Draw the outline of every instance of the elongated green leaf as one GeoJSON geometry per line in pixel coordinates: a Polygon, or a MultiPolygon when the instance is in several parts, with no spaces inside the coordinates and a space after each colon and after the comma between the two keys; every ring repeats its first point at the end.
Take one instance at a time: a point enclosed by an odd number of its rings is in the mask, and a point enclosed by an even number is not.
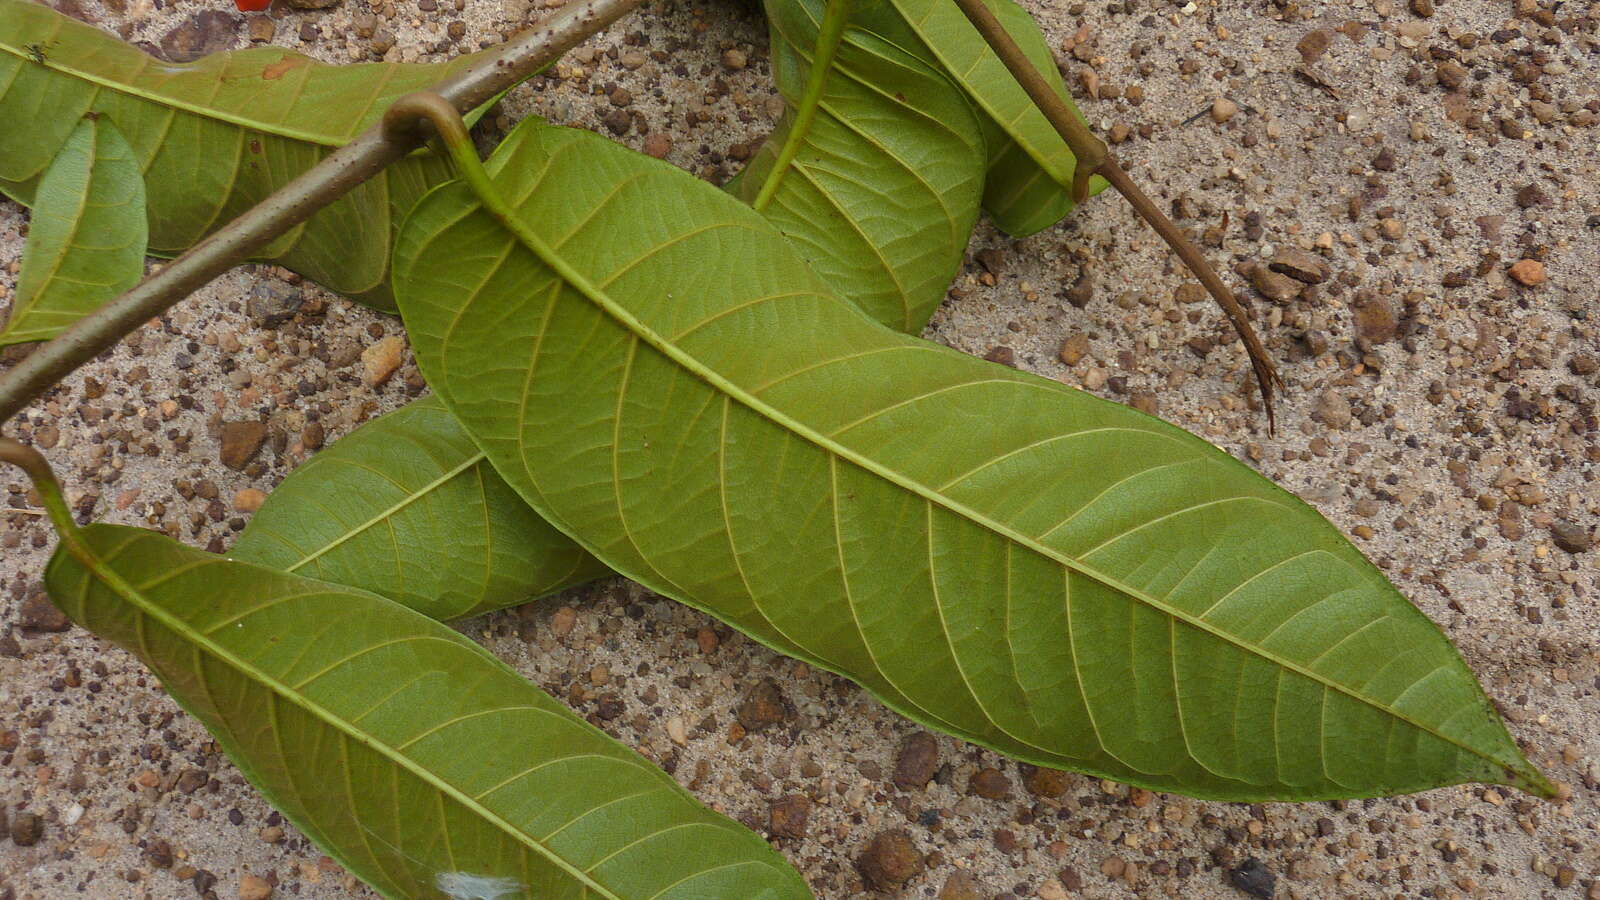
{"type": "MultiPolygon", "coordinates": [[[[31,206],[42,173],[82,116],[92,112],[115,124],[126,137],[146,181],[150,251],[168,256],[182,251],[238,215],[377,120],[390,101],[475,62],[472,54],[441,65],[365,64],[332,67],[277,47],[214,54],[190,64],[166,64],[113,37],[28,0],[0,0],[0,129],[0,192],[31,206]]],[[[338,292],[385,310],[393,308],[386,279],[393,228],[419,195],[451,176],[447,163],[431,153],[416,153],[393,165],[267,247],[259,257],[291,268],[338,292]]]]}
{"type": "Polygon", "coordinates": [[[818,97],[805,96],[824,5],[818,0],[771,0],[766,5],[770,22],[773,76],[791,110],[729,190],[750,203],[765,190],[771,190],[771,201],[760,211],[799,248],[814,270],[841,294],[886,326],[919,333],[941,301],[962,259],[979,204],[983,169],[983,142],[976,117],[958,89],[938,71],[861,28],[848,28],[818,97]],[[798,110],[809,102],[817,105],[809,126],[797,133],[798,110]],[[778,169],[782,148],[790,141],[801,142],[792,164],[778,169]]]}
{"type": "Polygon", "coordinates": [[[51,596],[73,620],[137,653],[181,704],[203,722],[252,783],[324,850],[387,897],[605,898],[810,897],[803,881],[760,837],[700,806],[667,775],[584,722],[455,631],[381,597],[214,556],[140,529],[99,525],[83,532],[98,561],[94,573],[59,551],[46,574],[51,596]]]}
{"type": "MultiPolygon", "coordinates": [[[[1069,193],[1075,161],[1072,153],[955,4],[947,0],[862,0],[856,18],[863,26],[948,72],[983,113],[989,167],[982,204],[1003,231],[1021,238],[1050,226],[1066,215],[1073,206],[1069,193]]],[[[1073,106],[1042,33],[1029,15],[1012,0],[987,0],[989,6],[1030,60],[1068,105],[1073,106]]],[[[1091,180],[1091,193],[1103,190],[1108,184],[1098,177],[1091,180]]]]}
{"type": "Polygon", "coordinates": [[[362,426],[301,466],[275,489],[230,550],[229,557],[381,594],[435,619],[446,620],[510,606],[607,574],[609,570],[533,512],[486,463],[481,452],[437,399],[430,396],[362,426]]]}
{"type": "Polygon", "coordinates": [[[1455,649],[1331,525],[1300,501],[1200,439],[1121,405],[887,330],[830,294],[762,217],[694,178],[584,133],[524,123],[491,160],[498,185],[516,208],[514,237],[456,184],[432,192],[410,216],[396,249],[396,292],[424,373],[504,477],[552,522],[629,578],[715,614],[771,646],[857,680],[894,708],[931,725],[1039,764],[1075,768],[1154,788],[1225,798],[1307,798],[1397,793],[1467,780],[1497,781],[1546,792],[1549,784],[1521,756],[1455,649]]]}
{"type": "Polygon", "coordinates": [[[147,234],[143,179],[126,141],[111,122],[85,118],[78,124],[41,178],[10,316],[0,337],[0,346],[49,339],[81,317],[136,284],[142,275],[147,234]]]}

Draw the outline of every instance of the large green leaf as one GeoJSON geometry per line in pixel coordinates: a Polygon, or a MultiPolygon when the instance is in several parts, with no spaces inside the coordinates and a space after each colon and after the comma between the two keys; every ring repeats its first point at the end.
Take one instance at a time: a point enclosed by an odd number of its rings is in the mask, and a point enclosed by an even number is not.
{"type": "Polygon", "coordinates": [[[534,513],[488,464],[475,444],[438,400],[430,396],[366,424],[298,468],[275,489],[230,550],[231,557],[330,582],[373,591],[436,619],[445,620],[511,606],[608,573],[608,569],[534,513]]]}
{"type": "MultiPolygon", "coordinates": [[[[989,165],[983,205],[1004,232],[1020,237],[1045,229],[1065,216],[1073,206],[1069,192],[1076,159],[1070,150],[955,4],[947,0],[861,0],[855,21],[949,73],[983,113],[989,165]]],[[[1013,0],[985,0],[998,19],[1053,88],[1072,108],[1072,103],[1039,27],[1013,0]]],[[[1108,184],[1098,177],[1091,179],[1091,193],[1104,189],[1108,184]]]]}
{"type": "Polygon", "coordinates": [[[912,718],[1036,763],[1080,769],[1149,787],[1224,798],[1308,798],[1398,793],[1471,779],[1548,791],[1548,784],[1523,758],[1449,641],[1313,509],[1199,438],[1121,405],[885,329],[828,291],[761,216],[690,176],[584,133],[524,122],[490,161],[498,185],[514,207],[515,237],[456,184],[425,197],[403,228],[396,252],[396,292],[424,373],[506,479],[547,518],[624,575],[718,616],[772,647],[848,676],[912,718]]]}
{"type": "Polygon", "coordinates": [[[941,73],[862,28],[847,28],[819,94],[806,94],[823,14],[821,0],[768,0],[773,76],[790,109],[775,131],[729,189],[749,203],[770,190],[770,199],[761,210],[800,250],[816,272],[875,319],[900,330],[919,332],[935,311],[960,264],[979,207],[983,167],[983,141],[975,115],[959,90],[941,73]],[[800,143],[791,165],[778,167],[784,146],[791,141],[800,143]],[[815,114],[807,118],[800,111],[814,103],[815,114]]]}
{"type": "Polygon", "coordinates": [[[9,320],[0,336],[0,345],[49,339],[84,315],[136,284],[142,275],[147,234],[143,180],[129,146],[111,122],[85,118],[73,130],[40,180],[9,320]]]}
{"type": "Polygon", "coordinates": [[[273,804],[330,855],[388,897],[606,898],[810,897],[800,876],[755,834],[700,806],[665,773],[584,722],[470,641],[441,624],[375,595],[217,557],[143,530],[97,524],[81,534],[98,561],[92,573],[66,552],[58,552],[46,575],[50,594],[71,619],[133,651],[158,674],[170,694],[207,726],[230,757],[273,804]]]}
{"type": "MultiPolygon", "coordinates": [[[[117,125],[129,142],[147,183],[150,251],[170,255],[180,252],[243,212],[376,121],[393,98],[434,83],[476,60],[469,54],[440,65],[369,64],[330,66],[276,47],[213,54],[191,64],[168,64],[106,34],[29,0],[0,0],[0,180],[0,192],[31,206],[40,176],[83,115],[93,112],[117,125]]],[[[270,245],[259,257],[293,269],[334,290],[382,309],[393,309],[387,281],[389,251],[395,226],[417,197],[451,175],[447,162],[432,154],[418,152],[393,165],[270,245]]]]}

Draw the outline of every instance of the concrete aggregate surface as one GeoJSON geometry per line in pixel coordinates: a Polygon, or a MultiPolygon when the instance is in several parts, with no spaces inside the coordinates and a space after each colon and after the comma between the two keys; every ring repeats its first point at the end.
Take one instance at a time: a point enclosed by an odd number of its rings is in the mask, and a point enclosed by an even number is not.
{"type": "MultiPolygon", "coordinates": [[[[1600,2],[1527,0],[1022,2],[1037,17],[1088,120],[1241,291],[1289,386],[1270,436],[1238,341],[1172,256],[1114,194],[1101,195],[1054,229],[1014,242],[983,222],[929,337],[1152,412],[1204,436],[1318,507],[1457,643],[1532,759],[1562,786],[1554,803],[1475,785],[1392,799],[1310,804],[1217,804],[1023,767],[995,753],[923,731],[844,680],[776,655],[717,622],[617,578],[459,625],[464,633],[670,772],[707,804],[768,835],[824,899],[867,895],[862,870],[903,864],[916,873],[889,895],[945,898],[1190,897],[1600,898],[1600,486],[1600,2]],[[1314,286],[1264,266],[1293,250],[1327,269],[1314,286]],[[748,730],[738,713],[752,693],[777,691],[770,724],[748,730]]],[[[41,572],[54,541],[17,471],[0,473],[0,899],[374,896],[278,817],[130,655],[64,623],[42,599],[41,572]]],[[[358,424],[425,392],[398,319],[372,312],[269,266],[247,266],[223,277],[67,380],[6,429],[45,450],[83,516],[162,529],[192,545],[225,550],[265,490],[358,424]],[[262,285],[290,298],[263,310],[262,285]],[[223,465],[225,436],[239,466],[223,465]]],[[[717,182],[733,175],[780,115],[759,10],[732,0],[655,0],[508,97],[486,137],[530,113],[602,133],[717,182]]],[[[168,54],[273,42],[328,61],[437,60],[494,42],[560,0],[333,0],[298,0],[247,16],[211,0],[55,0],[59,9],[168,54]]],[[[8,309],[24,241],[26,210],[0,200],[0,311],[8,309]]]]}

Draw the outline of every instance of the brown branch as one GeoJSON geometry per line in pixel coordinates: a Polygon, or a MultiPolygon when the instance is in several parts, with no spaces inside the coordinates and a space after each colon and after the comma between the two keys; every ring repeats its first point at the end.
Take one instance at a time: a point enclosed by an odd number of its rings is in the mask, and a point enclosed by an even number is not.
{"type": "MultiPolygon", "coordinates": [[[[415,132],[385,134],[381,124],[376,124],[221,229],[207,237],[130,290],[78,322],[0,376],[0,423],[4,422],[68,374],[127,335],[405,155],[416,146],[415,132]]],[[[638,6],[643,0],[575,0],[547,21],[524,32],[433,89],[463,113],[477,108],[638,6]]]]}
{"type": "Polygon", "coordinates": [[[1284,385],[1240,304],[1186,236],[1155,206],[1111,155],[1104,143],[1094,136],[1033,65],[983,0],[954,0],[958,6],[1069,147],[1077,159],[1072,188],[1075,201],[1086,199],[1089,177],[1096,174],[1106,178],[1165,241],[1212,295],[1242,340],[1249,355],[1268,418],[1269,429],[1275,428],[1274,387],[1284,385]]]}

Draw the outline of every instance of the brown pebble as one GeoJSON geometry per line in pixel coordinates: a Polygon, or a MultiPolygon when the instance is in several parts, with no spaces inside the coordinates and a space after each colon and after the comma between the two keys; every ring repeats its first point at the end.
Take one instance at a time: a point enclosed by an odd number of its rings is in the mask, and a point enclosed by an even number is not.
{"type": "Polygon", "coordinates": [[[315,451],[321,449],[325,441],[325,427],[319,422],[313,422],[307,424],[301,431],[301,443],[306,449],[315,451]]]}
{"type": "Polygon", "coordinates": [[[1227,122],[1236,116],[1239,110],[1238,104],[1224,96],[1214,101],[1210,110],[1210,115],[1213,121],[1219,124],[1227,122]]]}
{"type": "Polygon", "coordinates": [[[1422,18],[1429,18],[1433,16],[1435,12],[1435,5],[1434,0],[1410,0],[1410,9],[1416,15],[1422,18]]]}
{"type": "Polygon", "coordinates": [[[1204,302],[1210,296],[1203,286],[1194,282],[1185,282],[1177,287],[1173,293],[1174,300],[1183,304],[1190,304],[1204,302]]]}
{"type": "Polygon", "coordinates": [[[190,17],[164,35],[158,42],[162,57],[168,61],[177,63],[190,62],[208,54],[228,49],[232,45],[242,20],[237,16],[215,10],[204,10],[190,17]]]}
{"type": "Polygon", "coordinates": [[[1553,519],[1548,526],[1553,542],[1559,548],[1569,553],[1578,554],[1590,550],[1594,542],[1593,536],[1580,525],[1565,519],[1553,519]]]}
{"type": "Polygon", "coordinates": [[[1446,60],[1438,65],[1435,70],[1436,78],[1439,84],[1449,90],[1455,90],[1461,87],[1469,78],[1469,74],[1466,68],[1454,60],[1446,60]]]}
{"type": "Polygon", "coordinates": [[[1090,342],[1086,334],[1080,333],[1068,337],[1062,343],[1057,356],[1064,365],[1074,366],[1086,356],[1090,349],[1090,342]]]}
{"type": "Polygon", "coordinates": [[[1011,789],[1010,779],[998,770],[991,768],[983,768],[973,775],[969,782],[968,793],[990,800],[1003,800],[1009,797],[1011,789]]]}
{"type": "Polygon", "coordinates": [[[219,458],[224,465],[235,470],[243,470],[259,451],[267,436],[267,425],[257,421],[233,421],[223,423],[219,458]]]}
{"type": "Polygon", "coordinates": [[[1071,784],[1073,776],[1069,773],[1060,770],[1038,767],[1028,771],[1024,779],[1024,785],[1029,792],[1039,797],[1054,798],[1062,796],[1071,784]]]}
{"type": "Polygon", "coordinates": [[[642,150],[648,155],[657,159],[664,159],[673,147],[672,140],[665,133],[658,131],[652,131],[645,139],[642,150]]]}
{"type": "Polygon", "coordinates": [[[1303,284],[1283,274],[1273,271],[1267,265],[1256,265],[1251,268],[1249,277],[1253,287],[1265,297],[1279,303],[1286,303],[1299,296],[1303,289],[1303,284]]]}
{"type": "Polygon", "coordinates": [[[800,795],[790,795],[771,803],[768,811],[769,831],[776,836],[791,838],[801,838],[805,836],[812,803],[807,797],[800,795]]]}
{"type": "Polygon", "coordinates": [[[937,896],[937,900],[984,900],[984,895],[981,889],[981,885],[969,874],[963,871],[957,871],[949,876],[937,896]]]}
{"type": "Polygon", "coordinates": [[[298,9],[307,10],[314,10],[330,8],[338,4],[342,0],[285,0],[288,6],[298,9]]]}
{"type": "Polygon", "coordinates": [[[602,117],[602,122],[614,135],[621,136],[628,132],[632,124],[632,118],[626,111],[619,109],[614,109],[602,117]]]}
{"type": "Polygon", "coordinates": [[[988,361],[1007,366],[1015,367],[1016,363],[1015,351],[1010,347],[1005,345],[997,345],[989,350],[983,357],[988,361]]]}
{"type": "Polygon", "coordinates": [[[1307,284],[1320,284],[1327,280],[1331,273],[1330,267],[1323,258],[1313,253],[1290,247],[1278,250],[1267,265],[1272,272],[1280,273],[1307,284]]]}
{"type": "Polygon", "coordinates": [[[405,341],[401,337],[390,335],[379,340],[363,350],[360,357],[363,365],[363,380],[370,387],[376,388],[385,384],[399,367],[403,359],[405,346],[405,341]]]}
{"type": "Polygon", "coordinates": [[[16,622],[24,631],[57,633],[67,630],[71,624],[67,617],[49,598],[45,592],[39,591],[28,596],[20,605],[16,614],[16,622]]]}
{"type": "Polygon", "coordinates": [[[701,627],[696,634],[696,642],[701,654],[711,654],[718,648],[720,640],[715,630],[708,627],[701,627]]]}
{"type": "Polygon", "coordinates": [[[262,877],[250,873],[241,877],[238,896],[240,900],[268,900],[273,896],[274,890],[272,884],[262,877]]]}
{"type": "Polygon", "coordinates": [[[1348,426],[1352,419],[1352,411],[1350,402],[1336,391],[1328,390],[1322,395],[1312,417],[1332,429],[1341,430],[1348,426]]]}
{"type": "Polygon", "coordinates": [[[937,740],[931,733],[919,731],[908,736],[902,743],[896,756],[892,779],[894,784],[904,790],[922,790],[932,780],[940,765],[940,754],[937,740]]]}
{"type": "Polygon", "coordinates": [[[789,710],[786,701],[774,680],[767,678],[760,681],[749,690],[740,702],[736,711],[736,717],[740,724],[749,732],[756,732],[781,722],[789,717],[789,710]]]}
{"type": "Polygon", "coordinates": [[[570,606],[563,606],[554,611],[551,615],[549,624],[551,632],[558,637],[564,637],[571,633],[575,626],[577,615],[576,611],[570,606]]]}
{"type": "Polygon", "coordinates": [[[235,494],[232,502],[234,510],[240,512],[252,513],[258,511],[267,498],[267,493],[255,488],[245,488],[235,494]]]}
{"type": "Polygon", "coordinates": [[[746,67],[748,60],[745,53],[735,48],[731,48],[723,52],[721,60],[723,66],[731,71],[739,71],[746,67]]]}
{"type": "Polygon", "coordinates": [[[925,856],[919,851],[905,829],[894,829],[878,833],[869,843],[857,861],[857,867],[869,887],[881,891],[893,891],[926,869],[925,856]]]}
{"type": "Polygon", "coordinates": [[[1085,308],[1094,297],[1095,281],[1093,272],[1085,266],[1080,272],[1072,287],[1066,290],[1064,294],[1066,300],[1073,306],[1080,309],[1085,308]]]}
{"type": "Polygon", "coordinates": [[[1547,275],[1543,263],[1533,259],[1522,259],[1510,267],[1509,273],[1512,278],[1524,286],[1533,287],[1546,283],[1547,275]]]}
{"type": "Polygon", "coordinates": [[[16,813],[10,824],[10,836],[15,845],[22,847],[27,847],[36,845],[42,836],[44,824],[43,819],[40,815],[29,812],[16,813]]]}
{"type": "Polygon", "coordinates": [[[1375,344],[1381,344],[1393,340],[1398,333],[1399,315],[1395,305],[1385,297],[1376,297],[1354,307],[1353,313],[1357,334],[1375,344]]]}
{"type": "Polygon", "coordinates": [[[1324,29],[1318,29],[1307,33],[1298,43],[1296,47],[1304,62],[1309,65],[1321,57],[1331,45],[1332,33],[1324,29]]]}
{"type": "Polygon", "coordinates": [[[248,39],[255,43],[266,43],[272,41],[276,30],[274,21],[268,15],[250,16],[247,26],[248,39]]]}

